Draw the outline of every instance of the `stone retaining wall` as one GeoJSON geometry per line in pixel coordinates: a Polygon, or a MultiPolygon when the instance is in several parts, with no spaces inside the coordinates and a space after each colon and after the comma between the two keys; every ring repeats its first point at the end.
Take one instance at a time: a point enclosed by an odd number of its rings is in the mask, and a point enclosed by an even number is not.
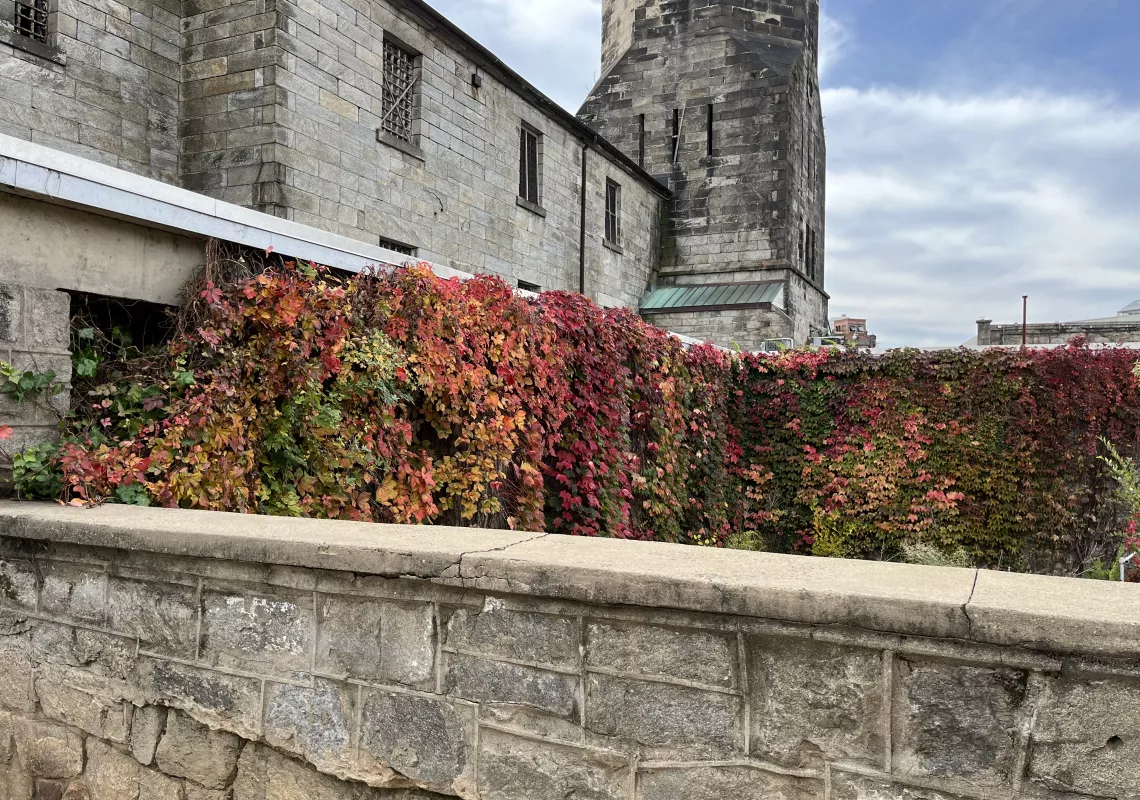
{"type": "Polygon", "coordinates": [[[4,504],[0,508],[0,789],[3,798],[310,800],[450,796],[511,800],[891,800],[1140,798],[1140,597],[1137,587],[972,571],[837,561],[519,533],[281,520],[199,512],[4,504]]]}

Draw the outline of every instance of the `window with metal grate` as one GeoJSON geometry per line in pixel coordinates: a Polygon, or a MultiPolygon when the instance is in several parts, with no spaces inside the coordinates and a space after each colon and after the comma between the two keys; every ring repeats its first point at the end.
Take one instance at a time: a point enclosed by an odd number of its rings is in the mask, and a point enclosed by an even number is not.
{"type": "Polygon", "coordinates": [[[520,174],[519,197],[535,205],[541,205],[541,151],[540,146],[541,134],[524,124],[520,129],[520,174]]]}
{"type": "Polygon", "coordinates": [[[47,43],[48,33],[48,0],[15,0],[15,28],[17,33],[42,43],[47,43]]]}
{"type": "Polygon", "coordinates": [[[418,249],[413,246],[400,243],[393,240],[389,240],[381,238],[378,243],[380,247],[389,250],[405,255],[413,257],[417,255],[418,249]]]}
{"type": "Polygon", "coordinates": [[[416,85],[416,55],[398,46],[387,39],[383,43],[383,72],[382,97],[384,111],[381,124],[382,131],[406,142],[412,143],[416,85]]]}
{"type": "Polygon", "coordinates": [[[621,186],[614,181],[607,179],[606,188],[605,229],[605,240],[613,245],[620,245],[621,237],[621,186]]]}

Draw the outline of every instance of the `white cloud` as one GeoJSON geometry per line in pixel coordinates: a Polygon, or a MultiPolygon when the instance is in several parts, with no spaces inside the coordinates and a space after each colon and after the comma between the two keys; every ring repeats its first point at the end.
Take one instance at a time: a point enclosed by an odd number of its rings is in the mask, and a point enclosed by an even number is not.
{"type": "Polygon", "coordinates": [[[1129,176],[1140,174],[1140,110],[1106,98],[1038,93],[968,96],[843,88],[823,93],[829,142],[828,271],[833,314],[867,315],[886,346],[960,343],[973,334],[975,319],[985,316],[1006,323],[1020,318],[1020,295],[1030,294],[1031,319],[1045,321],[1108,316],[1140,295],[1140,189],[1129,176]]]}
{"type": "Polygon", "coordinates": [[[819,72],[821,81],[826,81],[834,68],[846,55],[853,38],[850,29],[836,17],[823,10],[821,12],[819,42],[819,72]]]}

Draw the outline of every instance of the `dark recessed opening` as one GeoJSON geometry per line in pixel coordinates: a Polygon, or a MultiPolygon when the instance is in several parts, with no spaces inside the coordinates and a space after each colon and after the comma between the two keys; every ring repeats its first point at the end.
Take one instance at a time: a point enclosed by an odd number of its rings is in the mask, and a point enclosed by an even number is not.
{"type": "Polygon", "coordinates": [[[1124,742],[1122,738],[1118,736],[1112,736],[1106,743],[1106,747],[1110,750],[1117,750],[1124,746],[1124,742]]]}

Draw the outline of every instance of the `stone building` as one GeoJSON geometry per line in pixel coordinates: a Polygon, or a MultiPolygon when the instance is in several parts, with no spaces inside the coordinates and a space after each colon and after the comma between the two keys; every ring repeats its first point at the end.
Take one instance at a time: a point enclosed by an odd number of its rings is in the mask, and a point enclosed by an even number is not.
{"type": "MultiPolygon", "coordinates": [[[[750,61],[690,40],[687,29],[651,39],[667,62],[689,47],[701,58],[717,137],[716,155],[698,180],[697,111],[681,107],[676,138],[662,122],[676,103],[664,97],[647,130],[645,158],[623,134],[628,118],[611,90],[595,92],[580,119],[562,109],[421,0],[0,0],[0,132],[385,250],[392,262],[417,257],[461,272],[497,274],[525,289],[579,290],[606,306],[642,307],[663,327],[746,348],[774,335],[806,339],[812,325],[826,324],[822,261],[822,146],[815,75],[816,1],[802,0],[736,21],[728,3],[707,3],[716,24],[763,54],[750,61]],[[692,306],[655,317],[652,287],[701,283],[772,284],[725,308],[692,306]],[[814,181],[804,178],[805,144],[813,150],[814,181]],[[672,170],[663,154],[671,147],[680,155],[672,170]],[[709,93],[723,75],[725,88],[709,93]]],[[[613,16],[618,10],[607,7],[606,47],[613,70],[625,69],[613,16]]],[[[675,3],[619,10],[631,20],[654,18],[675,3]]],[[[64,283],[38,288],[75,290],[64,283]]]]}
{"type": "Polygon", "coordinates": [[[1103,318],[1065,322],[1023,324],[1019,323],[994,325],[991,319],[979,319],[976,342],[968,342],[979,346],[1020,346],[1024,340],[1029,345],[1063,345],[1075,337],[1084,336],[1090,343],[1109,344],[1140,343],[1140,301],[1136,301],[1121,309],[1116,316],[1103,318]]]}

